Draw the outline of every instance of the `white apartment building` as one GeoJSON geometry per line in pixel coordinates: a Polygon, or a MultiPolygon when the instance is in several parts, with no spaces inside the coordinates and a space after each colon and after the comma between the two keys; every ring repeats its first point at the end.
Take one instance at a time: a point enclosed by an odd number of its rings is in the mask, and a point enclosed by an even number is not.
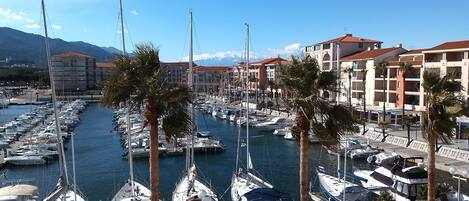
{"type": "Polygon", "coordinates": [[[388,48],[379,48],[362,51],[342,58],[341,67],[342,71],[340,76],[341,82],[341,93],[339,98],[339,102],[346,103],[348,102],[349,93],[351,93],[351,100],[353,105],[358,106],[363,105],[363,97],[365,97],[366,105],[373,106],[383,105],[385,102],[391,107],[395,107],[396,95],[396,86],[397,72],[389,67],[387,72],[386,81],[382,76],[381,78],[382,73],[376,70],[375,66],[382,62],[387,62],[391,60],[397,60],[399,54],[407,51],[400,46],[388,48]],[[349,74],[344,70],[351,69],[351,79],[349,79],[349,74]],[[385,88],[387,92],[383,92],[385,88]],[[366,96],[362,96],[364,92],[366,96]]]}

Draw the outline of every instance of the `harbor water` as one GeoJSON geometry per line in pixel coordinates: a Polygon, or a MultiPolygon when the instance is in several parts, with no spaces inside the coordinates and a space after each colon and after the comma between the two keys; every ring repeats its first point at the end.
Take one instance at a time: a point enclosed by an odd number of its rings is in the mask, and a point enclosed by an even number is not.
{"type": "MultiPolygon", "coordinates": [[[[113,129],[113,115],[112,111],[97,104],[90,104],[80,115],[81,122],[75,130],[76,174],[78,187],[90,201],[110,200],[128,177],[128,162],[122,157],[123,149],[120,145],[120,139],[113,129]]],[[[250,128],[250,151],[255,171],[281,191],[288,192],[295,200],[299,200],[299,149],[297,141],[288,141],[269,132],[263,132],[250,128]]],[[[222,200],[231,200],[229,190],[232,174],[235,169],[238,128],[227,121],[220,120],[201,112],[197,112],[197,121],[199,130],[209,130],[214,137],[221,139],[225,147],[225,151],[221,153],[215,153],[197,154],[195,160],[199,176],[205,179],[213,188],[222,200]]],[[[27,180],[38,186],[40,191],[40,197],[44,197],[56,185],[58,176],[58,161],[51,161],[47,164],[42,166],[14,167],[5,167],[5,178],[1,178],[0,181],[6,180],[11,181],[19,179],[27,180]]],[[[161,156],[160,161],[160,190],[164,200],[171,200],[171,195],[184,170],[185,160],[184,156],[161,156]]],[[[313,190],[319,190],[314,170],[321,164],[330,174],[335,174],[337,166],[337,157],[329,154],[318,145],[310,145],[310,178],[313,190]]],[[[148,159],[134,160],[134,173],[139,180],[148,186],[148,159]]],[[[0,113],[0,121],[7,121],[29,110],[31,106],[11,106],[0,113]]],[[[347,160],[348,170],[367,169],[374,169],[365,161],[357,161],[347,160]]],[[[444,181],[454,186],[455,182],[448,173],[440,172],[437,177],[438,181],[444,181]]],[[[246,167],[245,147],[241,147],[240,166],[246,167]]],[[[67,153],[68,169],[71,170],[71,145],[67,143],[67,153]]],[[[469,195],[469,187],[468,183],[462,183],[462,191],[469,195]]],[[[245,128],[240,129],[242,139],[245,135],[245,128]]]]}

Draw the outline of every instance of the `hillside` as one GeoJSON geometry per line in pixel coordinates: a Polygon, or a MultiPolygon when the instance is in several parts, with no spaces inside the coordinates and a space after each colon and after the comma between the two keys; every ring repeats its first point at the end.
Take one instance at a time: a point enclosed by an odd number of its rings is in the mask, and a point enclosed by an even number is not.
{"type": "MultiPolygon", "coordinates": [[[[0,27],[0,61],[4,61],[8,57],[11,63],[35,64],[40,65],[45,64],[46,60],[44,37],[40,35],[27,33],[6,27],[0,27]]],[[[104,61],[112,59],[113,55],[112,53],[100,47],[87,43],[79,41],[75,42],[68,42],[61,39],[51,39],[50,42],[51,53],[52,55],[65,52],[72,51],[96,57],[97,61],[104,61]]]]}

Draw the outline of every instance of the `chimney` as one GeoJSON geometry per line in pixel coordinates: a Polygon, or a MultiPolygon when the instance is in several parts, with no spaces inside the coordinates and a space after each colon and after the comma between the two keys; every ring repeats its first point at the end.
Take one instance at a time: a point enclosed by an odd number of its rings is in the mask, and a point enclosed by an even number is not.
{"type": "Polygon", "coordinates": [[[398,43],[400,44],[395,45],[395,48],[402,48],[402,43],[398,43]]]}
{"type": "Polygon", "coordinates": [[[350,36],[351,38],[352,34],[345,34],[345,36],[350,36]]]}
{"type": "Polygon", "coordinates": [[[367,48],[368,51],[373,50],[373,47],[371,46],[367,48]]]}

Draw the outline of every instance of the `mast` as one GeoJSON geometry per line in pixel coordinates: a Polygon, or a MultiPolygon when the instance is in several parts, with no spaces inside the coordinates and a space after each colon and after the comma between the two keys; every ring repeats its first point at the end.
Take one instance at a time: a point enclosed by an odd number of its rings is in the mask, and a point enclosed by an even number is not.
{"type": "MultiPolygon", "coordinates": [[[[193,26],[193,22],[192,11],[189,12],[190,21],[189,30],[190,30],[189,39],[189,73],[188,84],[189,90],[193,93],[194,93],[193,74],[193,26]]],[[[193,105],[191,103],[191,120],[193,125],[191,131],[191,143],[190,161],[190,166],[191,168],[194,164],[194,133],[196,126],[194,111],[193,105]]]]}
{"type": "Polygon", "coordinates": [[[57,137],[58,142],[57,145],[59,157],[59,169],[61,178],[65,179],[65,184],[61,187],[66,191],[69,182],[68,179],[66,162],[61,134],[59,118],[58,117],[58,110],[56,98],[56,93],[54,80],[54,76],[52,70],[51,61],[50,57],[51,57],[50,53],[48,37],[47,21],[45,12],[45,7],[44,0],[42,0],[41,3],[43,21],[45,38],[45,44],[47,59],[47,65],[49,73],[50,82],[52,93],[52,99],[54,111],[55,126],[55,130],[57,137]]]}
{"type": "MultiPolygon", "coordinates": [[[[133,162],[132,150],[131,143],[131,128],[130,123],[131,125],[130,118],[130,105],[127,105],[126,112],[126,128],[128,141],[127,145],[128,149],[128,154],[129,170],[130,184],[132,197],[135,197],[134,186],[133,162]]],[[[121,30],[121,38],[123,54],[123,59],[126,59],[126,53],[125,40],[124,19],[123,11],[122,0],[119,0],[119,11],[121,30]]]]}
{"type": "Polygon", "coordinates": [[[249,55],[250,57],[249,50],[249,24],[247,23],[245,23],[246,29],[246,71],[247,75],[246,80],[246,125],[246,145],[247,149],[246,152],[247,156],[246,161],[247,161],[246,166],[247,164],[247,169],[246,169],[249,173],[250,166],[252,165],[249,151],[249,55]]]}

